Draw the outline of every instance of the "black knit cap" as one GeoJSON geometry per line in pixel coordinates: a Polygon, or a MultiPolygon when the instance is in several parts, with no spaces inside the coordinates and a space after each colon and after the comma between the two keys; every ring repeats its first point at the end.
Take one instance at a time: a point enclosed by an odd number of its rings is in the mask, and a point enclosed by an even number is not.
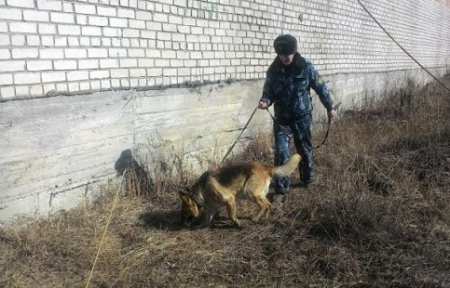
{"type": "Polygon", "coordinates": [[[274,43],[275,52],[279,55],[288,55],[293,54],[297,52],[297,41],[295,37],[289,34],[279,35],[275,40],[274,43]]]}

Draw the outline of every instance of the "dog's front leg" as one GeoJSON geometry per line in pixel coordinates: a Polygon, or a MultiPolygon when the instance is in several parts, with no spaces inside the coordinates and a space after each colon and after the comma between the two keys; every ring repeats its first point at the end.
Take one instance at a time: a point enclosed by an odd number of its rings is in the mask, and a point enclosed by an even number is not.
{"type": "Polygon", "coordinates": [[[258,213],[253,219],[254,222],[259,222],[262,216],[265,215],[267,220],[271,211],[271,203],[264,197],[255,197],[255,200],[260,209],[258,213]]]}
{"type": "Polygon", "coordinates": [[[209,206],[208,204],[208,208],[205,209],[202,214],[200,218],[199,224],[196,225],[192,227],[194,228],[197,229],[205,228],[210,226],[214,218],[217,213],[217,208],[213,206],[209,206]]]}
{"type": "Polygon", "coordinates": [[[226,203],[227,210],[229,217],[232,221],[236,227],[241,228],[241,226],[239,221],[237,217],[237,213],[235,197],[230,197],[226,203]]]}

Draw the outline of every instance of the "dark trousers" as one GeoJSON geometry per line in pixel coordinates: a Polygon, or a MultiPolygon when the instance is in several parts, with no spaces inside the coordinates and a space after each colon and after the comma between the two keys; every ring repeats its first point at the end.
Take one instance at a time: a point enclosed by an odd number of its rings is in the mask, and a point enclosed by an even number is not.
{"type": "MultiPolygon", "coordinates": [[[[287,123],[287,125],[281,125],[274,122],[275,151],[275,165],[277,166],[285,164],[289,160],[290,156],[289,143],[291,138],[293,138],[296,149],[302,158],[299,168],[300,178],[302,182],[307,183],[311,182],[314,175],[314,157],[311,133],[312,114],[308,114],[300,118],[287,123]]],[[[277,193],[286,193],[289,191],[291,183],[289,177],[277,177],[274,179],[275,189],[277,193]]]]}

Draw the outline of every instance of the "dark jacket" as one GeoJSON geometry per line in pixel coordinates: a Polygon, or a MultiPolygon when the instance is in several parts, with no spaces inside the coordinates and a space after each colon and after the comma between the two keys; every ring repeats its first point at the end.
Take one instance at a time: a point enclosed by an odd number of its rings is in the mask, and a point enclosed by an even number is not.
{"type": "Polygon", "coordinates": [[[280,61],[278,57],[272,63],[267,72],[266,80],[264,86],[262,100],[268,101],[269,105],[274,104],[275,116],[281,124],[286,124],[305,115],[310,114],[312,110],[312,102],[310,94],[311,87],[318,95],[322,103],[328,111],[332,109],[333,105],[330,93],[325,83],[320,79],[317,71],[311,62],[307,60],[297,53],[294,57],[292,64],[288,66],[284,66],[280,61]]]}

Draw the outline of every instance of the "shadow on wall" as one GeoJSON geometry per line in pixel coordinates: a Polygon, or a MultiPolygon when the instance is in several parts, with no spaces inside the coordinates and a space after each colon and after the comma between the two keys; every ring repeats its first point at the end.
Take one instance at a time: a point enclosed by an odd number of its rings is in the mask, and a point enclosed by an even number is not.
{"type": "Polygon", "coordinates": [[[134,157],[133,157],[131,149],[127,149],[122,151],[120,157],[115,163],[114,167],[116,171],[118,176],[122,175],[123,178],[122,183],[122,187],[123,191],[126,195],[137,196],[150,196],[150,192],[153,190],[154,184],[152,180],[148,175],[149,175],[145,169],[141,167],[134,157]]]}

